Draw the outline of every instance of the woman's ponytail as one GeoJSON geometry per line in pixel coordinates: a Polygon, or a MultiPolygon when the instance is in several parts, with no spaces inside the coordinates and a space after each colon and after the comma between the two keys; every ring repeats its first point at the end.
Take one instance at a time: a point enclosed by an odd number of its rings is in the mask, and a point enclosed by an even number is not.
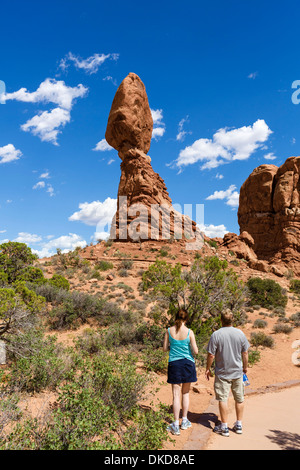
{"type": "Polygon", "coordinates": [[[176,315],[175,320],[175,327],[176,333],[178,332],[182,324],[188,320],[188,315],[187,311],[181,308],[182,309],[179,309],[176,315]]]}

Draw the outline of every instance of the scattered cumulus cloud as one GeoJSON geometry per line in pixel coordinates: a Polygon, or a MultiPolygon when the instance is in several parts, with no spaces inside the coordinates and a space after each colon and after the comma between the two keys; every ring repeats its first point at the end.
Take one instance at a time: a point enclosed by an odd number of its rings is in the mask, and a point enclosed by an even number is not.
{"type": "Polygon", "coordinates": [[[97,201],[81,203],[79,205],[80,210],[71,215],[69,218],[70,221],[79,221],[87,225],[92,226],[104,227],[105,226],[111,224],[112,219],[116,212],[117,208],[117,199],[113,199],[109,197],[103,202],[97,201]]]}
{"type": "Polygon", "coordinates": [[[178,125],[178,132],[176,136],[176,140],[178,141],[182,141],[184,140],[186,135],[189,134],[191,134],[192,133],[184,130],[184,125],[186,122],[190,122],[188,120],[188,116],[184,117],[186,118],[181,119],[181,120],[178,125]]]}
{"type": "Polygon", "coordinates": [[[21,129],[26,132],[30,132],[34,135],[39,137],[43,142],[49,142],[57,146],[59,145],[57,141],[58,136],[62,131],[61,129],[68,123],[70,122],[71,117],[69,111],[61,108],[56,108],[49,112],[45,111],[40,114],[36,115],[31,119],[21,126],[21,129]]]}
{"type": "Polygon", "coordinates": [[[83,248],[88,244],[80,235],[73,233],[69,233],[68,235],[64,235],[57,238],[53,238],[49,240],[49,237],[44,237],[48,240],[46,241],[39,242],[39,246],[36,248],[32,248],[32,252],[36,254],[41,258],[45,257],[49,257],[56,253],[56,251],[58,248],[62,250],[62,253],[66,253],[73,250],[77,247],[83,248]]]}
{"type": "Polygon", "coordinates": [[[26,132],[30,132],[34,135],[39,137],[43,141],[58,145],[57,138],[60,133],[62,128],[71,120],[70,112],[76,99],[86,96],[88,89],[81,84],[74,87],[67,86],[64,81],[59,81],[47,78],[44,82],[41,83],[37,90],[33,92],[29,92],[25,87],[15,92],[5,94],[5,101],[14,100],[29,103],[51,103],[57,106],[50,111],[41,112],[28,120],[25,124],[21,125],[21,129],[26,132]]]}
{"type": "Polygon", "coordinates": [[[237,190],[236,192],[236,186],[234,185],[230,185],[228,189],[224,190],[216,191],[211,195],[206,198],[206,200],[226,200],[226,204],[234,208],[239,206],[239,194],[237,190]]]}
{"type": "Polygon", "coordinates": [[[157,140],[164,135],[165,131],[165,125],[163,121],[163,110],[161,109],[156,109],[158,110],[151,109],[151,113],[153,121],[153,127],[152,138],[156,140],[157,140]]]}
{"type": "Polygon", "coordinates": [[[216,168],[222,164],[229,163],[236,160],[246,160],[259,148],[266,142],[272,132],[263,119],[259,119],[252,125],[239,128],[230,129],[226,128],[221,128],[214,134],[212,139],[202,138],[197,140],[191,145],[180,151],[179,156],[175,162],[175,166],[181,169],[185,166],[199,162],[202,162],[201,170],[207,169],[216,168]]]}
{"type": "Polygon", "coordinates": [[[275,160],[277,157],[273,154],[275,153],[269,153],[265,155],[264,154],[264,158],[267,160],[275,160]]]}
{"type": "Polygon", "coordinates": [[[0,148],[0,164],[8,163],[17,160],[22,156],[22,152],[19,150],[15,148],[13,144],[8,144],[8,145],[1,147],[0,148]]]}
{"type": "Polygon", "coordinates": [[[207,236],[210,238],[219,237],[223,238],[226,233],[228,233],[228,231],[225,226],[226,225],[220,224],[222,225],[204,224],[199,224],[198,226],[201,232],[202,232],[207,236]]]}
{"type": "Polygon", "coordinates": [[[96,144],[95,148],[92,149],[95,151],[109,151],[113,150],[113,147],[108,144],[105,138],[104,138],[96,144]]]}
{"type": "Polygon", "coordinates": [[[253,80],[257,78],[258,74],[257,70],[256,72],[253,72],[248,75],[249,80],[250,79],[254,79],[253,80]]]}
{"type": "Polygon", "coordinates": [[[96,53],[89,57],[85,59],[83,59],[79,56],[74,55],[74,54],[70,52],[60,61],[59,68],[65,72],[69,67],[72,63],[76,69],[81,70],[88,74],[94,74],[98,72],[100,66],[108,59],[112,60],[117,61],[119,57],[119,54],[103,54],[96,53]]]}
{"type": "Polygon", "coordinates": [[[15,92],[5,94],[5,101],[14,100],[29,103],[52,103],[66,110],[71,110],[75,99],[84,97],[87,93],[88,89],[81,84],[74,87],[67,86],[64,81],[58,81],[54,79],[47,78],[45,81],[40,84],[37,90],[33,92],[29,92],[25,87],[15,92]]]}
{"type": "Polygon", "coordinates": [[[33,244],[41,241],[42,239],[42,237],[35,234],[31,234],[27,232],[19,232],[17,237],[12,241],[16,242],[29,244],[33,244]]]}

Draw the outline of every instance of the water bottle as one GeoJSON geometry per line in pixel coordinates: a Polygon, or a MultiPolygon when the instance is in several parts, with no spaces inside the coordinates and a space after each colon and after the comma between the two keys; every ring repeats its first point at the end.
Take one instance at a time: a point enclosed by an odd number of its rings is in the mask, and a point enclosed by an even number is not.
{"type": "Polygon", "coordinates": [[[246,374],[244,372],[243,377],[243,382],[245,386],[251,385],[250,384],[249,380],[246,374]]]}

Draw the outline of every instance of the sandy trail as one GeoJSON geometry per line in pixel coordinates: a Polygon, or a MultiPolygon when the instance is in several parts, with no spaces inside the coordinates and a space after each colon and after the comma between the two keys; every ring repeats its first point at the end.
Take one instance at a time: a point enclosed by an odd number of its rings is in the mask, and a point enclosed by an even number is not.
{"type": "MultiPolygon", "coordinates": [[[[245,397],[245,407],[243,423],[244,427],[242,435],[238,435],[231,431],[229,439],[212,433],[205,450],[300,450],[300,409],[299,405],[300,397],[300,386],[295,386],[280,391],[245,397]]],[[[228,423],[230,429],[235,420],[234,405],[232,401],[230,403],[230,410],[228,423]]],[[[212,421],[212,428],[214,424],[212,421]]]]}

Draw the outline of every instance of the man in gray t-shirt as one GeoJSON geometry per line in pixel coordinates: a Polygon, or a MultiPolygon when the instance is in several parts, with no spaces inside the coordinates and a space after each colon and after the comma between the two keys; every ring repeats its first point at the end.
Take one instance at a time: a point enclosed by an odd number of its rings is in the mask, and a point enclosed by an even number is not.
{"type": "Polygon", "coordinates": [[[205,375],[208,381],[211,375],[210,368],[215,358],[215,379],[214,386],[216,397],[219,403],[219,407],[221,419],[221,425],[214,428],[214,431],[225,436],[229,436],[229,431],[227,425],[227,420],[228,410],[227,403],[230,390],[231,389],[235,402],[237,420],[233,427],[234,431],[240,434],[242,433],[242,420],[244,405],[244,395],[243,372],[246,373],[248,364],[248,353],[249,343],[246,337],[242,331],[232,326],[233,316],[231,311],[228,308],[221,316],[222,328],[214,332],[211,337],[207,349],[207,363],[205,375]]]}

